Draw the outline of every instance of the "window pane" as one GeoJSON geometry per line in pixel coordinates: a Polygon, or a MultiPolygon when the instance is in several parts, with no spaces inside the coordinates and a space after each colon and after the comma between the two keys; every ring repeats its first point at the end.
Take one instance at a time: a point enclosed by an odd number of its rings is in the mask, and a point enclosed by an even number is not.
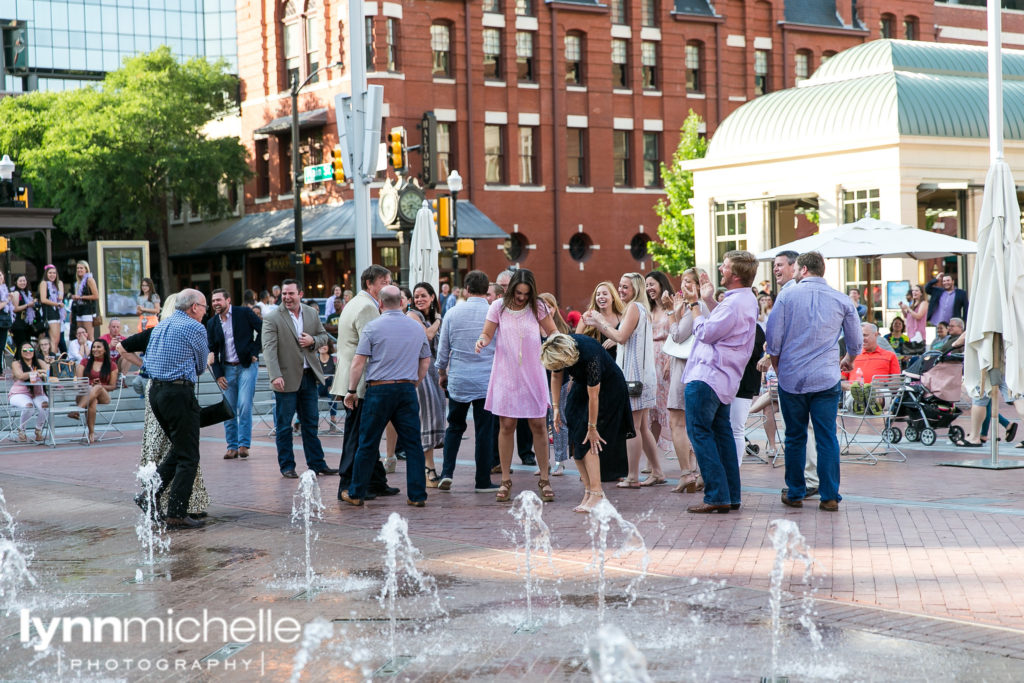
{"type": "Polygon", "coordinates": [[[438,167],[439,176],[443,178],[447,178],[453,165],[452,160],[452,124],[439,122],[437,125],[437,149],[436,156],[438,167]]]}
{"type": "Polygon", "coordinates": [[[485,182],[500,184],[504,182],[502,170],[503,164],[502,135],[504,126],[489,125],[484,127],[485,137],[485,182]]]}
{"type": "Polygon", "coordinates": [[[581,61],[581,40],[580,36],[574,35],[567,35],[565,39],[565,58],[569,61],[581,61]]]}
{"type": "Polygon", "coordinates": [[[515,9],[516,15],[523,16],[532,16],[533,13],[531,0],[516,0],[515,9]]]}
{"type": "Polygon", "coordinates": [[[613,39],[611,42],[611,61],[615,64],[626,64],[628,56],[628,45],[627,41],[620,39],[613,39]]]}
{"type": "Polygon", "coordinates": [[[584,129],[567,129],[567,184],[571,186],[580,186],[586,184],[585,169],[584,146],[584,129]]]}
{"type": "Polygon", "coordinates": [[[644,168],[644,186],[649,187],[660,186],[661,182],[660,175],[660,164],[659,137],[658,133],[644,133],[643,138],[644,150],[643,148],[644,168]]]}
{"type": "Polygon", "coordinates": [[[450,48],[450,27],[445,24],[433,24],[431,28],[432,74],[440,76],[451,76],[450,48]]]}
{"type": "Polygon", "coordinates": [[[534,130],[532,127],[519,127],[519,136],[520,174],[519,181],[521,184],[528,185],[536,184],[535,173],[534,130]]]}
{"type": "Polygon", "coordinates": [[[613,131],[613,185],[621,187],[629,185],[629,160],[630,156],[629,151],[630,135],[630,131],[613,131]]]}

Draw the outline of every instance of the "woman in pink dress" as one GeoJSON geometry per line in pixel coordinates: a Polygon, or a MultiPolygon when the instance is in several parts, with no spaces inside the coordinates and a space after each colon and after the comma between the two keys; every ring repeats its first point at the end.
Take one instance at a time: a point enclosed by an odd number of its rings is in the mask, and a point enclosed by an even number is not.
{"type": "MultiPolygon", "coordinates": [[[[533,434],[538,466],[542,473],[548,473],[548,439],[546,418],[550,402],[546,372],[540,360],[541,337],[553,334],[556,330],[552,317],[546,305],[538,299],[534,276],[530,270],[520,269],[513,274],[503,298],[491,303],[483,330],[476,344],[477,353],[494,339],[496,346],[485,405],[486,410],[499,418],[498,448],[502,474],[496,497],[497,502],[508,502],[511,498],[511,464],[515,429],[518,419],[526,419],[533,434]]],[[[546,476],[538,481],[542,501],[554,501],[554,493],[546,476]]]]}
{"type": "Polygon", "coordinates": [[[660,271],[651,271],[645,278],[646,293],[651,307],[654,357],[656,361],[657,395],[655,407],[649,412],[652,432],[656,439],[661,453],[666,455],[673,449],[668,411],[668,398],[670,386],[670,357],[661,351],[669,330],[671,322],[667,313],[673,308],[672,295],[673,288],[667,276],[660,271]]]}
{"type": "Polygon", "coordinates": [[[918,285],[912,285],[907,295],[907,302],[900,302],[900,308],[906,320],[907,334],[910,341],[927,342],[926,329],[928,305],[922,288],[918,285]]]}

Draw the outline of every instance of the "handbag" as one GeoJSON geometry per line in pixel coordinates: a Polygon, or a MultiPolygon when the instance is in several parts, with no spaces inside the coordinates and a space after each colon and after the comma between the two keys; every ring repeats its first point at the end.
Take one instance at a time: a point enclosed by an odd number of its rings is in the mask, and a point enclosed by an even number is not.
{"type": "Polygon", "coordinates": [[[694,340],[693,334],[681,343],[674,341],[670,335],[663,341],[662,351],[671,357],[684,360],[688,359],[692,351],[694,340]]]}
{"type": "Polygon", "coordinates": [[[70,360],[65,354],[61,354],[57,359],[53,366],[52,371],[53,375],[59,379],[73,379],[75,376],[75,365],[74,361],[70,360]]]}
{"type": "Polygon", "coordinates": [[[48,322],[44,320],[40,312],[38,310],[36,316],[30,326],[31,330],[36,337],[47,332],[49,328],[48,322]]]}
{"type": "Polygon", "coordinates": [[[628,396],[633,398],[642,396],[644,387],[643,382],[639,381],[627,381],[627,392],[628,396]]]}
{"type": "Polygon", "coordinates": [[[13,316],[4,308],[0,310],[0,328],[10,328],[13,323],[13,316]]]}
{"type": "MultiPolygon", "coordinates": [[[[207,406],[200,407],[200,427],[202,428],[225,422],[235,417],[235,412],[229,403],[222,391],[222,400],[218,403],[207,406]]],[[[208,364],[207,367],[212,375],[212,369],[208,364]]]]}

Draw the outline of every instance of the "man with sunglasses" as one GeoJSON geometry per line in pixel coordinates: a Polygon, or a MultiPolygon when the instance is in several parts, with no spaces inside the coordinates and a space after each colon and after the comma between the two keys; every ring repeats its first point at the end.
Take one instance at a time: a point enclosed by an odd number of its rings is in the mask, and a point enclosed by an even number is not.
{"type": "MultiPolygon", "coordinates": [[[[162,321],[153,329],[144,359],[144,370],[151,377],[150,405],[159,424],[169,437],[171,449],[156,469],[161,481],[159,494],[169,487],[166,523],[169,528],[194,528],[203,526],[202,521],[189,518],[187,512],[199,459],[200,408],[194,391],[198,376],[204,372],[209,346],[207,331],[201,321],[208,308],[205,296],[196,289],[184,289],[177,296],[174,314],[162,321]]],[[[145,498],[139,494],[134,501],[145,510],[145,498]]]]}

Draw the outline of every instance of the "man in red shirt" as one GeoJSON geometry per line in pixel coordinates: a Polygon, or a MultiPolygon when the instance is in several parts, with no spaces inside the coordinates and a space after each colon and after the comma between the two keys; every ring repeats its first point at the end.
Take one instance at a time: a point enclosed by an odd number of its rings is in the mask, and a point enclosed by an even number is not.
{"type": "Polygon", "coordinates": [[[899,361],[894,352],[881,348],[878,344],[878,327],[871,323],[863,323],[862,326],[863,352],[854,358],[852,371],[848,373],[842,373],[844,379],[842,383],[844,390],[848,390],[853,381],[861,379],[858,375],[858,369],[865,384],[870,383],[873,377],[877,375],[885,375],[900,374],[901,370],[899,361]]]}

